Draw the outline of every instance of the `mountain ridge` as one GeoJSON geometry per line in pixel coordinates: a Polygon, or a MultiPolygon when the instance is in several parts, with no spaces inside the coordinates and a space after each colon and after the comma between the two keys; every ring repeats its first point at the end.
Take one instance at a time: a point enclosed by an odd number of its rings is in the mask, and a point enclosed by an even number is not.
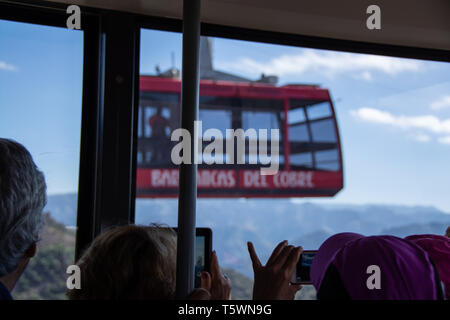
{"type": "MultiPolygon", "coordinates": [[[[279,241],[286,240],[309,249],[317,249],[328,236],[341,232],[356,232],[366,235],[389,234],[402,236],[406,233],[422,233],[426,230],[441,234],[445,231],[445,227],[442,231],[438,230],[445,225],[450,225],[450,215],[434,207],[373,204],[364,205],[320,204],[309,202],[300,203],[296,200],[284,199],[201,199],[197,200],[197,226],[213,228],[213,248],[217,250],[221,265],[238,271],[248,276],[253,275],[246,245],[246,241],[252,241],[262,261],[268,258],[272,250],[279,241]]],[[[176,199],[138,199],[136,203],[136,223],[146,225],[153,222],[176,226],[178,205],[176,199]]],[[[77,194],[49,195],[47,209],[57,221],[69,226],[76,223],[77,194]]]]}

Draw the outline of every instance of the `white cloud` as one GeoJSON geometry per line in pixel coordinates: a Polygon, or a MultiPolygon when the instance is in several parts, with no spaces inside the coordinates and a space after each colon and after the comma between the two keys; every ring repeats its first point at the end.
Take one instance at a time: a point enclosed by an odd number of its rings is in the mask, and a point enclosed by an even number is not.
{"type": "Polygon", "coordinates": [[[433,110],[439,110],[447,108],[450,108],[450,95],[446,95],[448,96],[442,96],[437,100],[435,100],[432,104],[431,102],[430,108],[433,110]]]}
{"type": "Polygon", "coordinates": [[[301,53],[297,54],[283,55],[273,58],[268,61],[260,62],[248,57],[239,59],[232,62],[218,62],[218,68],[231,71],[235,71],[246,74],[272,74],[282,76],[289,74],[300,74],[308,72],[319,72],[330,76],[336,74],[353,72],[358,76],[365,80],[370,80],[372,77],[369,71],[375,71],[382,72],[389,75],[395,75],[402,72],[415,72],[420,70],[423,66],[420,62],[406,59],[372,55],[335,52],[330,52],[316,51],[309,49],[304,49],[301,53]]]}
{"type": "Polygon", "coordinates": [[[376,109],[364,107],[357,110],[351,110],[351,114],[355,117],[365,121],[378,123],[391,124],[395,121],[393,116],[388,112],[383,111],[376,109]]]}
{"type": "Polygon", "coordinates": [[[437,140],[441,143],[444,144],[449,144],[450,146],[450,136],[443,136],[445,137],[441,137],[437,140]]]}
{"type": "Polygon", "coordinates": [[[372,108],[365,107],[356,110],[352,110],[351,114],[358,119],[369,122],[386,124],[404,129],[418,129],[427,131],[438,134],[450,134],[450,119],[444,119],[442,120],[433,115],[411,116],[403,116],[405,115],[395,116],[388,112],[372,108]]]}
{"type": "Polygon", "coordinates": [[[12,71],[16,71],[18,69],[13,65],[9,64],[3,61],[0,61],[0,70],[12,71]]]}
{"type": "Polygon", "coordinates": [[[412,132],[409,136],[413,139],[419,142],[423,142],[423,143],[432,141],[432,137],[428,134],[432,134],[441,135],[437,139],[438,142],[442,144],[446,144],[450,145],[450,119],[440,119],[437,117],[432,115],[412,116],[406,116],[402,115],[398,116],[392,114],[388,112],[372,108],[365,107],[359,109],[350,111],[353,116],[358,119],[363,121],[388,125],[412,132]]]}

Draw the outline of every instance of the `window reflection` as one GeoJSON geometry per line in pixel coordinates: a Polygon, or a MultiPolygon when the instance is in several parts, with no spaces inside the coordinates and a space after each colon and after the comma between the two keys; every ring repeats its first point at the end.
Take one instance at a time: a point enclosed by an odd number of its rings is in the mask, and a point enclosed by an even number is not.
{"type": "Polygon", "coordinates": [[[325,101],[308,107],[307,110],[308,118],[309,120],[313,120],[323,118],[330,117],[333,115],[332,114],[329,102],[325,101]]]}
{"type": "Polygon", "coordinates": [[[311,126],[312,140],[315,142],[335,142],[337,141],[336,136],[336,131],[333,120],[331,119],[326,119],[328,120],[323,120],[311,122],[311,126]]]}

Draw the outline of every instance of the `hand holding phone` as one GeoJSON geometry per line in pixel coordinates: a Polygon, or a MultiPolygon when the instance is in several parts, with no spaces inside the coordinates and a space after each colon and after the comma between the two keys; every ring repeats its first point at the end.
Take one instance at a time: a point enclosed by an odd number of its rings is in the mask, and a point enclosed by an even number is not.
{"type": "MultiPolygon", "coordinates": [[[[211,264],[212,250],[212,230],[209,228],[196,228],[195,247],[195,255],[194,259],[195,267],[195,288],[200,288],[201,284],[201,273],[204,271],[210,271],[211,264]]],[[[177,233],[179,228],[173,227],[172,229],[177,233]]]]}
{"type": "Polygon", "coordinates": [[[310,271],[312,263],[317,253],[317,250],[305,250],[301,255],[293,274],[291,281],[292,284],[312,284],[310,275],[310,271]]]}
{"type": "Polygon", "coordinates": [[[291,285],[290,282],[291,274],[294,273],[297,263],[302,252],[302,248],[288,245],[287,241],[281,241],[273,251],[272,254],[265,265],[262,265],[251,242],[248,242],[248,248],[254,272],[253,300],[290,300],[294,299],[296,292],[301,289],[301,285],[291,285]]]}
{"type": "Polygon", "coordinates": [[[231,291],[232,291],[230,279],[221,273],[218,259],[217,254],[213,250],[211,260],[211,273],[205,271],[201,272],[201,287],[209,292],[211,300],[231,300],[231,291]]]}

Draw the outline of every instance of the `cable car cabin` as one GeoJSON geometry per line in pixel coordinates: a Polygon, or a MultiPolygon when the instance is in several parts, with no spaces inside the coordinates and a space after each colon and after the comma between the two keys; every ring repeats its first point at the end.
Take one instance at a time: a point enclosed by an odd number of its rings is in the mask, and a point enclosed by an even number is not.
{"type": "MultiPolygon", "coordinates": [[[[218,130],[217,134],[223,136],[223,155],[214,155],[223,157],[223,164],[207,164],[206,156],[199,151],[198,172],[198,197],[290,197],[333,196],[343,188],[343,170],[338,128],[333,107],[328,90],[317,86],[301,85],[274,86],[270,84],[224,81],[200,80],[199,119],[202,123],[202,132],[212,128],[218,130]],[[241,129],[245,131],[249,129],[268,129],[267,156],[271,155],[270,129],[279,129],[279,156],[270,159],[278,163],[278,172],[273,175],[261,175],[260,167],[266,167],[256,151],[249,147],[249,136],[245,137],[245,163],[239,164],[234,153],[233,164],[226,164],[229,154],[226,150],[226,129],[241,129]]],[[[150,76],[140,76],[140,97],[137,164],[137,197],[176,197],[178,189],[178,166],[171,161],[171,150],[179,141],[171,141],[171,132],[180,126],[180,96],[181,84],[179,79],[150,76]]],[[[204,149],[212,142],[204,138],[198,147],[204,149]]]]}

